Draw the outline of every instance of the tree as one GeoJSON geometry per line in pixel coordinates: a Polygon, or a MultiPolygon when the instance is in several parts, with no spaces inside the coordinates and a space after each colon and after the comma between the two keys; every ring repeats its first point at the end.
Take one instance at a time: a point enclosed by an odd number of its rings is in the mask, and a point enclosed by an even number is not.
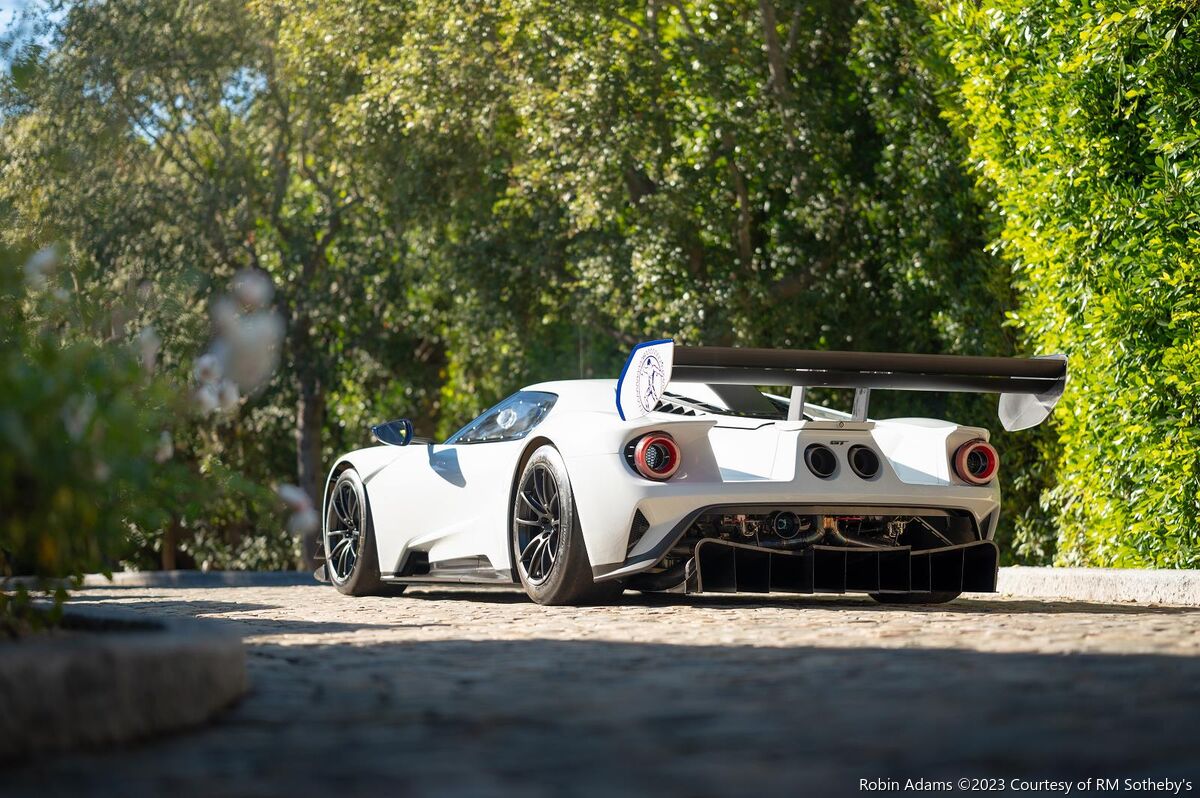
{"type": "Polygon", "coordinates": [[[186,369],[208,335],[205,311],[209,302],[234,274],[250,268],[270,274],[287,331],[280,378],[252,389],[241,413],[195,447],[235,460],[238,466],[269,480],[290,471],[318,504],[328,451],[363,439],[361,397],[376,391],[411,392],[417,409],[429,380],[412,363],[437,357],[437,350],[407,322],[403,243],[397,226],[359,192],[358,160],[345,157],[330,115],[347,86],[298,84],[295,54],[280,39],[282,8],[223,0],[199,5],[141,1],[59,6],[48,46],[28,52],[6,91],[5,193],[21,220],[11,237],[32,239],[51,226],[70,243],[81,288],[91,307],[104,307],[139,285],[152,286],[155,299],[140,306],[136,322],[155,324],[164,338],[168,363],[186,369]],[[294,429],[294,469],[279,455],[294,429]],[[291,419],[279,412],[290,404],[291,419]]]}
{"type": "MultiPolygon", "coordinates": [[[[926,13],[912,2],[737,3],[730,0],[596,0],[564,6],[540,0],[301,3],[293,0],[117,2],[62,6],[46,46],[25,58],[5,93],[4,194],[20,209],[10,236],[31,241],[56,222],[81,264],[81,285],[99,300],[151,283],[158,298],[137,319],[161,325],[169,362],[187,371],[210,331],[204,305],[232,276],[248,269],[271,276],[287,331],[279,378],[257,389],[214,433],[193,434],[183,447],[265,481],[289,472],[318,500],[321,464],[335,450],[360,442],[364,418],[407,414],[443,433],[519,385],[545,377],[613,375],[634,341],[667,334],[689,343],[1003,353],[1014,347],[1001,323],[1011,300],[1006,272],[986,251],[988,211],[961,165],[965,151],[939,114],[953,71],[932,44],[926,13]]],[[[876,408],[989,420],[993,413],[977,400],[878,398],[876,408]]]]}
{"type": "Polygon", "coordinates": [[[997,2],[949,4],[939,15],[941,37],[960,78],[954,121],[970,144],[970,161],[994,196],[1001,223],[996,248],[1011,265],[1019,300],[1012,318],[1022,337],[1041,351],[1068,353],[1072,373],[1058,412],[1057,439],[1047,449],[1057,473],[1057,486],[1046,498],[1058,535],[1060,564],[1194,568],[1200,560],[1200,468],[1195,453],[1200,440],[1200,324],[1200,273],[1196,265],[1196,242],[1200,229],[1200,164],[1196,126],[1200,48],[1194,4],[1178,2],[1133,3],[997,2]]]}
{"type": "MultiPolygon", "coordinates": [[[[408,232],[410,248],[432,267],[422,273],[450,362],[443,411],[462,416],[527,380],[577,373],[613,374],[633,341],[667,334],[691,343],[1005,354],[1015,349],[1003,317],[1011,301],[1007,269],[983,249],[989,235],[988,209],[962,165],[966,150],[940,115],[954,71],[935,46],[924,10],[911,3],[764,3],[597,0],[569,5],[523,0],[513,2],[293,5],[286,24],[308,53],[309,82],[330,75],[358,89],[335,115],[359,153],[413,193],[385,201],[422,209],[408,232]]],[[[876,409],[995,421],[986,399],[880,397],[876,409]]],[[[1005,441],[1016,463],[1033,459],[1017,440],[1005,441]]],[[[1033,507],[1042,482],[1033,479],[1020,493],[1033,507]]]]}

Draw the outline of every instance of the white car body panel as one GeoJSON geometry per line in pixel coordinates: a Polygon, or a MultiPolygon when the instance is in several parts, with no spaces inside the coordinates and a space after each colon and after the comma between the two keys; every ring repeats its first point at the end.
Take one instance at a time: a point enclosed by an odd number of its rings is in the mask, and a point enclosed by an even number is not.
{"type": "Polygon", "coordinates": [[[597,579],[619,578],[653,567],[660,549],[679,534],[679,525],[702,507],[732,504],[787,504],[964,510],[975,520],[984,540],[993,536],[1001,497],[997,481],[981,487],[964,484],[951,474],[950,457],[961,443],[989,436],[985,430],[930,419],[898,419],[870,422],[836,421],[772,421],[713,414],[684,416],[656,411],[624,422],[615,408],[616,380],[579,380],[541,383],[523,390],[555,393],[558,398],[550,412],[526,437],[517,440],[452,445],[412,443],[405,447],[374,446],[345,454],[332,467],[326,491],[343,468],[354,467],[362,477],[373,519],[381,574],[386,578],[400,573],[410,552],[424,552],[431,567],[479,564],[473,576],[480,581],[511,579],[512,567],[509,538],[514,485],[524,457],[544,442],[556,446],[566,462],[587,553],[597,579]],[[683,452],[680,470],[666,483],[641,478],[626,461],[622,450],[642,433],[657,430],[669,431],[683,452]],[[861,479],[846,467],[843,452],[855,443],[871,446],[881,456],[882,472],[872,480],[861,479]],[[819,479],[804,466],[803,451],[810,443],[824,443],[839,453],[840,467],[831,479],[819,479]],[[638,510],[651,526],[632,549],[628,548],[630,528],[638,510]]]}

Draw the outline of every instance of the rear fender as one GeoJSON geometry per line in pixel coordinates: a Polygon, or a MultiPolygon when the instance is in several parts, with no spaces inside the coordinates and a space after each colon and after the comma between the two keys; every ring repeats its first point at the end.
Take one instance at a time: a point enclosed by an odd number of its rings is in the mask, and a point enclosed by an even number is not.
{"type": "Polygon", "coordinates": [[[628,443],[646,433],[659,431],[671,434],[681,450],[681,468],[669,482],[674,483],[689,480],[718,481],[720,473],[708,435],[716,421],[709,419],[676,418],[661,413],[629,422],[617,422],[605,430],[594,430],[587,445],[575,449],[556,440],[567,464],[582,532],[590,563],[594,566],[622,561],[626,557],[630,530],[637,504],[646,495],[664,489],[664,484],[643,478],[627,463],[623,451],[628,443]]]}

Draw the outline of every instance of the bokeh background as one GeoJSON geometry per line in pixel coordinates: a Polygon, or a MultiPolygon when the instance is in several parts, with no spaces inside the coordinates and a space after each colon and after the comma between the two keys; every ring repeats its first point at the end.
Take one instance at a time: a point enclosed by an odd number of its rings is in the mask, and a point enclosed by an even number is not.
{"type": "MultiPolygon", "coordinates": [[[[1033,432],[997,436],[1006,502],[1000,535],[1008,562],[1164,567],[1200,565],[1200,352],[1198,246],[1200,66],[1195,2],[742,0],[463,1],[124,0],[24,3],[0,0],[0,316],[0,564],[5,572],[55,574],[119,567],[293,568],[309,558],[319,482],[336,452],[369,443],[368,424],[407,415],[422,434],[444,435],[522,384],[552,377],[614,377],[634,342],[664,335],[692,344],[1007,355],[1067,353],[1071,380],[1052,422],[1033,432]]],[[[876,394],[873,415],[932,415],[995,428],[995,398],[876,394]]]]}

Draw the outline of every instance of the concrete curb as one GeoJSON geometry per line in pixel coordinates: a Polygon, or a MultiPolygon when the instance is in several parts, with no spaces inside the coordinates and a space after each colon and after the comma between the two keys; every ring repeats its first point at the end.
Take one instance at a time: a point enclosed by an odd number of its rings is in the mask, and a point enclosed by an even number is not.
{"type": "MultiPolygon", "coordinates": [[[[1037,567],[1013,566],[1000,569],[998,591],[1001,595],[1034,598],[1046,598],[1113,603],[1129,602],[1200,607],[1200,570],[1157,570],[1037,567]]],[[[111,581],[103,575],[95,574],[84,576],[83,587],[160,587],[183,588],[315,586],[319,584],[311,574],[303,572],[196,571],[115,572],[111,581]]],[[[33,582],[24,578],[7,580],[4,587],[12,587],[24,582],[33,587],[33,582]]]]}
{"type": "Polygon", "coordinates": [[[3,644],[0,671],[0,761],[40,751],[110,744],[204,723],[240,697],[248,687],[244,649],[239,638],[198,620],[152,619],[124,610],[66,607],[63,629],[3,644]]]}
{"type": "Polygon", "coordinates": [[[1158,570],[1033,567],[1014,566],[1000,569],[998,591],[1002,595],[1037,598],[1050,598],[1107,603],[1135,602],[1141,604],[1200,606],[1200,570],[1158,570]]]}
{"type": "MultiPolygon", "coordinates": [[[[163,587],[178,588],[251,587],[269,587],[319,584],[311,573],[292,571],[211,571],[174,570],[170,571],[114,572],[111,579],[102,574],[86,574],[82,581],[82,587],[163,587]]],[[[21,576],[0,580],[0,589],[9,590],[22,586],[31,589],[38,588],[38,580],[34,577],[21,576]]],[[[66,580],[48,580],[47,585],[52,588],[61,585],[70,589],[72,585],[66,580]]]]}
{"type": "Polygon", "coordinates": [[[314,585],[318,583],[311,573],[292,571],[199,571],[176,570],[172,571],[120,572],[113,573],[111,581],[102,574],[89,574],[84,577],[83,586],[88,587],[104,587],[108,586],[139,587],[206,588],[226,586],[235,587],[314,585]]]}

